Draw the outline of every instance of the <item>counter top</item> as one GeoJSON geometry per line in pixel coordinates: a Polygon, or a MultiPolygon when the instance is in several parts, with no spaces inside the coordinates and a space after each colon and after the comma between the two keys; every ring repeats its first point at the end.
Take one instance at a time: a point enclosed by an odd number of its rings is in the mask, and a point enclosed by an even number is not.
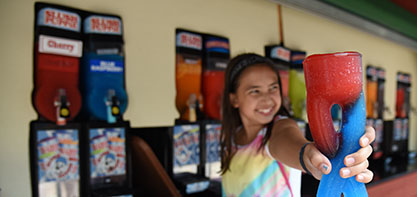
{"type": "Polygon", "coordinates": [[[385,166],[386,170],[382,172],[376,171],[374,172],[376,178],[371,183],[367,184],[368,195],[371,197],[398,196],[406,197],[409,196],[417,196],[417,163],[414,159],[407,164],[409,165],[395,166],[385,166]],[[397,171],[394,173],[392,172],[397,171]]]}

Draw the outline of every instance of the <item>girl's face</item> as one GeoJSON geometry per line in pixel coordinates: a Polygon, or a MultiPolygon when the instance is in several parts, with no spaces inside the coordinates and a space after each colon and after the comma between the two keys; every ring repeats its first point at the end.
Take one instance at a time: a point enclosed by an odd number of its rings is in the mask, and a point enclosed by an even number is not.
{"type": "Polygon", "coordinates": [[[243,124],[249,126],[263,126],[271,121],[276,113],[277,113],[281,105],[281,99],[277,74],[269,67],[265,65],[255,65],[245,69],[240,75],[236,92],[229,95],[231,103],[235,108],[239,108],[239,111],[243,124]]]}

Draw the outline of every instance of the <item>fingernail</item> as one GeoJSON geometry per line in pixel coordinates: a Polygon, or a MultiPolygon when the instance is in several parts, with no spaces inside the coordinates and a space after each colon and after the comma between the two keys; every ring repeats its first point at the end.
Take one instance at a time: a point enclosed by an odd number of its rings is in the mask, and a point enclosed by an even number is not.
{"type": "Polygon", "coordinates": [[[354,163],[355,161],[355,159],[351,157],[350,157],[346,159],[346,164],[349,165],[354,163]]]}
{"type": "Polygon", "coordinates": [[[363,137],[365,138],[362,138],[362,144],[367,145],[369,143],[369,139],[367,137],[363,137]]]}
{"type": "Polygon", "coordinates": [[[364,176],[360,174],[358,176],[357,174],[357,178],[360,180],[363,180],[364,178],[364,176]]]}
{"type": "Polygon", "coordinates": [[[328,168],[328,167],[325,163],[324,165],[323,163],[322,168],[323,173],[327,172],[328,168]]]}
{"type": "Polygon", "coordinates": [[[345,177],[349,175],[350,174],[350,170],[348,169],[343,169],[342,171],[342,175],[345,177]]]}

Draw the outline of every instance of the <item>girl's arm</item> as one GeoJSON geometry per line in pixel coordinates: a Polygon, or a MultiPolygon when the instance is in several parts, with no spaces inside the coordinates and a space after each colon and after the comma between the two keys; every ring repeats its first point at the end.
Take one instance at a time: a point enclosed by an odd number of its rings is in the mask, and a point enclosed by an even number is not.
{"type": "Polygon", "coordinates": [[[309,142],[303,135],[295,121],[289,118],[276,121],[272,129],[271,135],[268,146],[270,152],[273,157],[281,162],[285,163],[286,165],[296,169],[303,170],[301,165],[299,161],[299,154],[300,150],[305,143],[309,142]]]}
{"type": "MultiPolygon", "coordinates": [[[[301,147],[308,142],[304,137],[298,127],[295,121],[290,119],[284,119],[276,122],[272,130],[271,137],[269,143],[269,151],[273,157],[291,167],[302,170],[302,169],[299,159],[301,147]]],[[[361,148],[356,152],[345,157],[344,162],[347,167],[340,169],[340,176],[346,178],[356,176],[356,181],[367,183],[371,181],[373,177],[373,173],[368,169],[369,163],[367,159],[372,154],[372,148],[370,144],[375,138],[375,130],[371,127],[366,127],[365,134],[360,139],[360,144],[361,148]]],[[[314,143],[306,145],[303,158],[306,167],[316,179],[320,180],[322,175],[330,173],[331,169],[331,164],[328,158],[321,153],[314,145],[314,143]]]]}

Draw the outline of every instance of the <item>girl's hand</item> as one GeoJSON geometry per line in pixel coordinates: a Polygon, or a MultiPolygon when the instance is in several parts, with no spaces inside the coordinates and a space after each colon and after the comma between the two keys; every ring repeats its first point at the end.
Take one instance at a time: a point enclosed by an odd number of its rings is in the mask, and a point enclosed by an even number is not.
{"type": "MultiPolygon", "coordinates": [[[[374,142],[375,136],[375,130],[371,127],[366,127],[365,133],[360,139],[359,143],[361,147],[357,152],[351,154],[346,156],[344,160],[345,167],[340,169],[340,176],[344,178],[348,178],[354,176],[358,182],[369,183],[373,177],[373,173],[368,169],[369,163],[367,159],[371,154],[373,150],[369,143],[374,142]]],[[[311,143],[306,147],[304,152],[303,159],[307,168],[312,174],[316,179],[320,180],[323,174],[329,174],[331,170],[331,164],[329,159],[324,155],[311,143]]]]}
{"type": "Polygon", "coordinates": [[[370,144],[374,141],[375,137],[375,132],[374,128],[370,127],[366,127],[364,135],[360,139],[359,143],[361,147],[357,152],[347,155],[344,159],[344,163],[346,167],[340,169],[340,176],[344,178],[348,178],[354,176],[357,181],[360,182],[367,183],[371,181],[373,177],[372,171],[368,170],[369,163],[367,159],[371,154],[373,150],[370,144]]]}

